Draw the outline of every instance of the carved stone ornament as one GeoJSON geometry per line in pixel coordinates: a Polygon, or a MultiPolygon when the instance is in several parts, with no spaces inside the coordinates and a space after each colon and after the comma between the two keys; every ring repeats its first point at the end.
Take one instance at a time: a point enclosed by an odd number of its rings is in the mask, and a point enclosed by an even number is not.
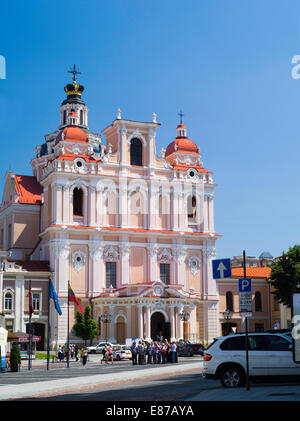
{"type": "Polygon", "coordinates": [[[80,250],[73,252],[72,256],[72,260],[75,268],[78,273],[82,268],[84,263],[85,263],[86,259],[86,255],[80,250]]]}
{"type": "Polygon", "coordinates": [[[119,255],[117,249],[113,246],[109,246],[108,248],[107,246],[104,252],[104,256],[105,260],[112,261],[118,260],[119,255]]]}
{"type": "Polygon", "coordinates": [[[161,249],[158,254],[158,261],[162,262],[163,263],[168,263],[172,261],[173,259],[173,257],[171,253],[171,250],[164,248],[165,249],[161,249]]]}
{"type": "Polygon", "coordinates": [[[189,264],[191,271],[193,275],[196,275],[200,269],[201,265],[201,260],[200,258],[196,256],[193,256],[189,258],[189,264]]]}
{"type": "Polygon", "coordinates": [[[90,245],[89,250],[90,250],[90,254],[91,258],[95,258],[97,261],[101,259],[103,255],[104,247],[99,245],[90,245]]]}

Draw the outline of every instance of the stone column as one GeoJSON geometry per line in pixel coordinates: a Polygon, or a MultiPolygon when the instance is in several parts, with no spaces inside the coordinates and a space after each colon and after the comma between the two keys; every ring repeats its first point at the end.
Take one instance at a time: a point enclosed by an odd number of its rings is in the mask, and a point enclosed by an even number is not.
{"type": "Polygon", "coordinates": [[[179,314],[182,310],[183,309],[182,306],[177,306],[176,309],[177,327],[177,340],[179,339],[183,339],[183,323],[180,318],[179,314]]]}
{"type": "Polygon", "coordinates": [[[148,153],[148,165],[151,172],[151,169],[154,169],[154,165],[155,147],[155,131],[152,127],[151,129],[150,127],[148,135],[149,136],[148,153]]]}
{"type": "Polygon", "coordinates": [[[128,192],[127,185],[127,179],[121,181],[119,187],[119,207],[120,213],[119,217],[120,219],[120,227],[126,227],[128,224],[127,218],[128,212],[128,203],[127,196],[128,192]]]}
{"type": "Polygon", "coordinates": [[[69,186],[65,185],[63,187],[63,223],[64,225],[68,225],[69,223],[70,205],[69,190],[69,186]]]}
{"type": "Polygon", "coordinates": [[[127,139],[127,131],[125,126],[123,126],[119,128],[119,138],[120,146],[119,144],[120,158],[120,163],[121,167],[124,167],[126,164],[126,157],[127,139]]]}
{"type": "Polygon", "coordinates": [[[89,186],[89,199],[90,197],[89,204],[89,225],[91,226],[95,226],[96,224],[96,190],[94,186],[89,186]]]}
{"type": "Polygon", "coordinates": [[[157,260],[157,255],[158,249],[156,245],[155,244],[151,244],[148,248],[148,252],[149,272],[149,282],[154,282],[158,278],[157,269],[158,265],[157,260]]]}
{"type": "Polygon", "coordinates": [[[179,285],[183,285],[184,288],[186,288],[186,269],[187,265],[185,263],[187,252],[185,247],[181,244],[179,244],[177,248],[174,251],[176,265],[175,276],[175,283],[179,285]]]}
{"type": "Polygon", "coordinates": [[[91,270],[90,271],[90,283],[89,281],[90,295],[95,296],[100,295],[105,287],[105,265],[103,257],[104,246],[97,244],[89,244],[91,270]]]}
{"type": "Polygon", "coordinates": [[[169,307],[170,319],[170,325],[171,331],[170,333],[171,337],[171,341],[175,340],[176,339],[175,320],[175,309],[174,305],[171,304],[169,307]]]}
{"type": "Polygon", "coordinates": [[[102,225],[103,225],[103,187],[101,186],[99,187],[97,187],[96,194],[96,224],[98,227],[102,225]]]}
{"type": "Polygon", "coordinates": [[[138,304],[137,306],[138,310],[138,336],[139,338],[143,338],[143,306],[142,304],[138,304]]]}
{"type": "Polygon", "coordinates": [[[129,263],[130,247],[129,243],[125,243],[120,245],[119,249],[120,255],[120,266],[121,270],[120,271],[120,275],[118,278],[118,283],[117,288],[121,288],[123,284],[128,284],[130,275],[129,274],[129,263]]]}
{"type": "Polygon", "coordinates": [[[146,322],[146,329],[145,336],[148,341],[151,340],[151,325],[150,308],[150,304],[149,302],[146,306],[145,310],[146,322]]]}
{"type": "Polygon", "coordinates": [[[25,331],[24,314],[25,289],[25,284],[24,275],[18,275],[16,276],[15,287],[15,303],[14,308],[15,316],[14,327],[15,331],[19,331],[23,332],[25,331]]]}
{"type": "Polygon", "coordinates": [[[133,336],[133,334],[131,324],[132,317],[131,316],[132,311],[132,307],[129,303],[127,306],[126,304],[126,308],[127,324],[127,332],[126,337],[128,338],[132,338],[133,336]]]}

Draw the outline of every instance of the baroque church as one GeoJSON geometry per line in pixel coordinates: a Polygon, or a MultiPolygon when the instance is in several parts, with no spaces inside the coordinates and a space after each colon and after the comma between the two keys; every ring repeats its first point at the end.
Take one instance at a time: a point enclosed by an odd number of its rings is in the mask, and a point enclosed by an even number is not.
{"type": "MultiPolygon", "coordinates": [[[[148,121],[125,120],[118,108],[115,119],[98,135],[88,127],[88,109],[83,97],[84,86],[78,83],[75,71],[72,83],[65,85],[66,97],[60,107],[60,122],[57,130],[45,136],[44,142],[36,147],[31,163],[33,175],[18,175],[9,170],[6,174],[0,214],[1,252],[0,289],[1,293],[0,312],[4,310],[7,329],[25,332],[29,320],[28,303],[28,287],[31,280],[34,309],[32,321],[45,344],[47,339],[48,297],[48,279],[52,278],[62,310],[61,317],[51,306],[50,317],[50,343],[52,348],[67,341],[68,311],[68,280],[82,307],[91,306],[93,319],[98,323],[100,340],[105,339],[115,343],[125,343],[126,338],[156,339],[158,335],[170,339],[188,338],[208,343],[219,334],[219,299],[216,281],[212,277],[212,259],[216,256],[215,242],[219,237],[214,228],[214,184],[211,171],[204,169],[199,148],[188,136],[186,127],[181,120],[176,129],[176,135],[158,155],[156,148],[156,137],[160,125],[154,112],[148,121]],[[106,312],[110,314],[111,322],[105,325],[100,317],[106,312]]],[[[78,308],[75,303],[70,303],[70,341],[75,342],[80,340],[73,336],[72,328],[78,308]]]]}

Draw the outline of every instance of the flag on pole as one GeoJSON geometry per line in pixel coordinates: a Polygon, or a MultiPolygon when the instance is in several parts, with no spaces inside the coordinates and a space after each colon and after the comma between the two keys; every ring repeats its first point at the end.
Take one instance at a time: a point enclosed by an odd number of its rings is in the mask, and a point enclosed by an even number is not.
{"type": "Polygon", "coordinates": [[[32,294],[31,285],[31,281],[29,281],[29,317],[31,318],[32,315],[34,311],[33,306],[32,294]]]}
{"type": "Polygon", "coordinates": [[[62,315],[62,313],[58,299],[55,289],[51,280],[50,278],[49,289],[49,301],[51,298],[54,302],[55,308],[59,315],[62,315]]]}
{"type": "Polygon", "coordinates": [[[72,289],[70,283],[68,283],[68,298],[69,302],[75,302],[78,306],[82,314],[84,314],[84,312],[81,306],[72,289]]]}

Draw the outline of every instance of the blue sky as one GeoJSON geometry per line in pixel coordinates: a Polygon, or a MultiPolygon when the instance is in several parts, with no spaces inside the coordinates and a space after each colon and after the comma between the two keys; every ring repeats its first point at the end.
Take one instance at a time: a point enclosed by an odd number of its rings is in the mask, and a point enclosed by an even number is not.
{"type": "Polygon", "coordinates": [[[82,74],[80,82],[85,85],[84,98],[89,108],[89,127],[98,133],[114,120],[117,108],[121,108],[123,118],[149,121],[154,110],[161,125],[157,137],[157,150],[167,146],[175,137],[179,109],[183,110],[189,137],[200,147],[205,168],[214,172],[214,180],[218,185],[215,192],[215,230],[224,236],[217,243],[217,257],[229,257],[242,254],[244,249],[248,255],[257,256],[265,249],[275,256],[299,242],[300,234],[300,168],[299,164],[300,150],[300,81],[291,77],[292,57],[300,53],[300,2],[291,0],[287,2],[272,0],[159,0],[60,0],[29,0],[13,2],[2,2],[0,19],[0,54],[6,58],[7,78],[0,81],[0,138],[1,142],[0,171],[1,193],[5,174],[8,169],[20,174],[31,174],[30,161],[34,154],[34,147],[43,142],[44,135],[53,131],[59,126],[59,106],[65,97],[64,86],[70,79],[67,71],[75,62],[82,74]]]}

